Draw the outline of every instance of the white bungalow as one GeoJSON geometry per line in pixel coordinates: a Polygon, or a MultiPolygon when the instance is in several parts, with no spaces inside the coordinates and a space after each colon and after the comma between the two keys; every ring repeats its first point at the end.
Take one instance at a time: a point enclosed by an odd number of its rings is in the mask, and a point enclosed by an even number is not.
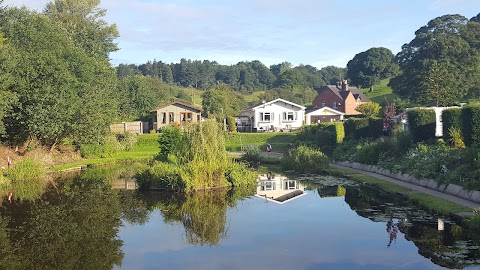
{"type": "Polygon", "coordinates": [[[249,131],[253,132],[290,130],[299,128],[302,126],[306,107],[293,103],[279,98],[272,101],[263,103],[243,110],[237,118],[237,125],[238,131],[249,131]]]}
{"type": "Polygon", "coordinates": [[[311,108],[307,108],[306,112],[305,113],[305,122],[307,125],[314,124],[322,122],[328,122],[343,121],[345,113],[339,111],[331,108],[329,107],[324,107],[320,108],[315,107],[311,108]]]}

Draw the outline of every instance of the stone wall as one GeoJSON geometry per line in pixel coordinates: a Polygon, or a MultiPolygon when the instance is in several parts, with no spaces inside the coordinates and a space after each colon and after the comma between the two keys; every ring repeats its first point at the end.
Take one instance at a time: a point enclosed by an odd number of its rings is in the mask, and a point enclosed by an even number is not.
{"type": "Polygon", "coordinates": [[[480,191],[471,190],[467,190],[460,186],[453,184],[441,184],[435,180],[431,179],[417,179],[411,175],[399,173],[395,173],[383,168],[376,166],[372,165],[368,165],[359,163],[346,161],[341,161],[332,163],[355,169],[357,169],[375,173],[393,178],[402,181],[425,187],[434,190],[447,194],[448,194],[479,203],[480,203],[480,191]]]}

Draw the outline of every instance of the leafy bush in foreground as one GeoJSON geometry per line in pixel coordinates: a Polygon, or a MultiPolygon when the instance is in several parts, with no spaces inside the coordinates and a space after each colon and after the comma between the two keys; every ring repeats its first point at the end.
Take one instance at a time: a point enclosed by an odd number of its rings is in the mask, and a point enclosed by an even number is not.
{"type": "Polygon", "coordinates": [[[294,170],[300,172],[306,172],[315,173],[321,171],[329,166],[329,159],[324,153],[319,150],[316,150],[306,146],[301,145],[287,152],[282,159],[281,163],[283,168],[286,170],[294,170]]]}

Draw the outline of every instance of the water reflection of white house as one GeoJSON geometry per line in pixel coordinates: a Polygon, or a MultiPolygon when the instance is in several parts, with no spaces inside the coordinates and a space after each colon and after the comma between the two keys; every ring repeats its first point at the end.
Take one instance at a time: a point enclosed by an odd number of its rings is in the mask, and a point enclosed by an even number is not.
{"type": "Polygon", "coordinates": [[[260,197],[265,199],[279,204],[283,204],[305,195],[306,195],[305,188],[301,182],[297,180],[293,180],[289,179],[285,176],[281,175],[272,175],[265,174],[263,175],[259,175],[257,182],[258,184],[256,194],[255,196],[260,197]]]}

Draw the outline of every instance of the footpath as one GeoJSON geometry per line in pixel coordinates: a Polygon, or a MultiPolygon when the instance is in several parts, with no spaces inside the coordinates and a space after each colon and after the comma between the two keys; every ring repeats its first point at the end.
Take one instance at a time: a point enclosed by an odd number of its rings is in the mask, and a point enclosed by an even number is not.
{"type": "Polygon", "coordinates": [[[337,164],[330,163],[330,166],[333,168],[343,169],[348,170],[365,175],[371,176],[385,181],[393,183],[399,186],[405,187],[412,190],[444,199],[472,209],[480,209],[480,204],[469,200],[464,199],[459,197],[444,193],[421,186],[406,182],[400,180],[395,178],[383,175],[376,173],[352,168],[344,166],[337,164]]]}

